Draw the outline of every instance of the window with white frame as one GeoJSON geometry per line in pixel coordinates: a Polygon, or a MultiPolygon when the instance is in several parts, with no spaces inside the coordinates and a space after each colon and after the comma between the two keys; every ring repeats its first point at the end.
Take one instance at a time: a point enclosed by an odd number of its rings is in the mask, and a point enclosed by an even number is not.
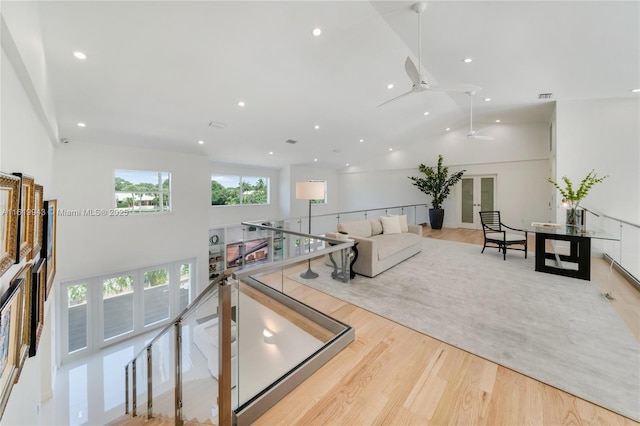
{"type": "Polygon", "coordinates": [[[60,285],[61,295],[59,307],[62,328],[60,336],[62,362],[66,362],[95,352],[106,345],[140,334],[167,323],[187,306],[193,299],[195,282],[196,264],[195,259],[182,261],[136,269],[129,271],[63,283],[60,285]]]}
{"type": "Polygon", "coordinates": [[[115,206],[117,210],[129,213],[141,213],[168,212],[171,210],[170,205],[170,172],[126,170],[114,170],[115,206]]]}
{"type": "Polygon", "coordinates": [[[234,205],[264,205],[269,204],[270,200],[269,178],[262,176],[215,175],[211,175],[211,206],[234,205]]]}

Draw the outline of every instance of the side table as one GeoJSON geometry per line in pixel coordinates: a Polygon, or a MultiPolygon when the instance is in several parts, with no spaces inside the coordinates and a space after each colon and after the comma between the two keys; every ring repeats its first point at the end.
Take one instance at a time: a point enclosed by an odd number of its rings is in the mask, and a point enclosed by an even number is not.
{"type": "MultiPolygon", "coordinates": [[[[329,258],[332,264],[334,269],[331,274],[332,278],[346,283],[350,279],[354,279],[356,275],[353,269],[353,266],[357,259],[359,254],[357,248],[358,242],[354,242],[354,244],[351,248],[351,252],[353,253],[352,259],[349,265],[349,272],[348,277],[346,271],[345,271],[348,259],[351,253],[347,250],[343,250],[341,253],[341,263],[340,270],[338,270],[338,267],[333,257],[333,253],[329,253],[329,258]]],[[[336,244],[328,243],[332,246],[336,244]]]]}

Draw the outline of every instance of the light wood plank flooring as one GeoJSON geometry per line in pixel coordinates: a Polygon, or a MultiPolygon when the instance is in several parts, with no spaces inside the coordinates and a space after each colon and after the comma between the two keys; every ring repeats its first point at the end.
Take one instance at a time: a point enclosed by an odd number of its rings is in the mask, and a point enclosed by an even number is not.
{"type": "MultiPolygon", "coordinates": [[[[636,422],[540,382],[405,327],[369,312],[289,280],[276,284],[294,297],[355,327],[356,340],[256,421],[255,425],[555,425],[639,425],[636,422]]],[[[614,271],[610,276],[606,262],[593,259],[593,278],[607,277],[603,292],[613,292],[617,301],[611,302],[637,338],[640,320],[640,295],[614,271]]],[[[459,229],[432,230],[425,227],[424,236],[482,245],[482,231],[459,229]]],[[[298,266],[301,272],[307,265],[298,266]]]]}

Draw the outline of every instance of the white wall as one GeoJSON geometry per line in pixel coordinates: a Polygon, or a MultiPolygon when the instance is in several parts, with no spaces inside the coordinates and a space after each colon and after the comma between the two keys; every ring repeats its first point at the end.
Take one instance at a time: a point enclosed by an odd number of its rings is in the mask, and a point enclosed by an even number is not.
{"type": "MultiPolygon", "coordinates": [[[[341,209],[350,210],[423,203],[430,203],[430,198],[418,190],[407,177],[420,175],[417,165],[437,166],[438,153],[443,155],[444,165],[449,167],[449,173],[466,170],[465,175],[497,174],[497,208],[502,211],[503,221],[520,226],[529,225],[533,221],[550,220],[548,183],[544,180],[549,174],[549,123],[534,124],[508,124],[485,127],[484,133],[493,135],[496,139],[490,141],[467,139],[463,130],[452,131],[432,140],[425,140],[357,166],[348,168],[340,175],[341,198],[341,209]]],[[[442,205],[445,210],[444,227],[457,227],[459,223],[459,183],[442,205]]]]}
{"type": "Polygon", "coordinates": [[[198,292],[208,284],[208,225],[207,221],[209,164],[207,157],[203,156],[120,146],[116,146],[78,141],[61,146],[56,152],[55,159],[56,168],[55,177],[58,193],[58,210],[81,211],[85,209],[114,209],[114,169],[171,172],[171,212],[154,214],[132,214],[128,216],[58,216],[58,273],[60,282],[73,280],[190,258],[198,258],[198,292]]]}
{"type": "MultiPolygon", "coordinates": [[[[590,170],[595,169],[599,176],[610,175],[604,182],[593,187],[583,203],[588,208],[635,223],[640,223],[640,99],[636,96],[629,98],[571,101],[559,101],[557,105],[557,146],[556,179],[566,175],[575,183],[579,183],[590,170]]],[[[565,209],[558,209],[558,220],[564,222],[565,209]]]]}
{"type": "Polygon", "coordinates": [[[47,75],[42,34],[39,16],[39,8],[37,2],[23,1],[6,1],[2,3],[1,13],[3,22],[2,35],[2,45],[11,59],[21,81],[26,94],[31,98],[33,107],[40,117],[42,124],[52,139],[57,140],[57,125],[53,101],[47,75]]]}
{"type": "MultiPolygon", "coordinates": [[[[52,114],[51,102],[48,96],[42,54],[42,40],[38,22],[37,9],[32,2],[2,2],[2,52],[0,62],[0,170],[6,173],[21,172],[34,177],[37,184],[43,185],[45,200],[58,196],[53,181],[53,145],[50,119],[44,111],[52,114]]],[[[2,420],[2,424],[40,424],[38,410],[41,403],[51,396],[55,366],[51,341],[55,331],[52,326],[54,322],[53,307],[56,297],[50,297],[45,305],[44,325],[37,356],[26,360],[19,382],[13,388],[2,420]]],[[[0,292],[6,291],[12,277],[24,265],[24,261],[6,271],[0,279],[0,292]]]]}

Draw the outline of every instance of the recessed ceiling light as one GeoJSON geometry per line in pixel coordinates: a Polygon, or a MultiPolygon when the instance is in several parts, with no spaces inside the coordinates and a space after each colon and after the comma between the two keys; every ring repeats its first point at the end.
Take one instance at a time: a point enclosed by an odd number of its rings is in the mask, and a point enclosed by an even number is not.
{"type": "Polygon", "coordinates": [[[449,131],[450,131],[450,128],[448,127],[444,130],[449,131]]]}
{"type": "Polygon", "coordinates": [[[462,60],[464,61],[462,62],[467,63],[471,63],[473,60],[470,58],[466,58],[462,60]]]}
{"type": "Polygon", "coordinates": [[[362,143],[364,142],[364,139],[360,139],[359,142],[362,143]]]}
{"type": "Polygon", "coordinates": [[[84,60],[87,58],[86,54],[80,51],[75,51],[73,54],[77,59],[84,60]]]}
{"type": "Polygon", "coordinates": [[[484,98],[485,103],[486,102],[490,102],[491,100],[491,98],[484,98]]]}
{"type": "Polygon", "coordinates": [[[346,162],[345,166],[349,166],[351,164],[347,163],[346,162]]]}
{"type": "Polygon", "coordinates": [[[319,160],[316,158],[315,157],[313,161],[316,162],[319,160]]]}
{"type": "Polygon", "coordinates": [[[315,125],[314,127],[315,129],[319,129],[321,127],[319,125],[315,125]]]}
{"type": "Polygon", "coordinates": [[[425,116],[429,115],[429,112],[427,111],[425,112],[424,113],[425,116]]]}
{"type": "Polygon", "coordinates": [[[500,119],[496,119],[495,121],[496,123],[500,123],[502,121],[500,119]]]}
{"type": "Polygon", "coordinates": [[[631,92],[634,93],[639,93],[640,91],[640,89],[632,89],[631,92]]]}
{"type": "Polygon", "coordinates": [[[270,150],[269,155],[273,155],[274,153],[275,152],[271,151],[270,150]]]}
{"type": "Polygon", "coordinates": [[[84,127],[82,128],[86,127],[86,124],[82,122],[78,122],[77,125],[79,127],[84,127]]]}
{"type": "Polygon", "coordinates": [[[317,37],[318,35],[319,37],[322,33],[322,31],[321,29],[317,27],[312,30],[312,34],[317,37]]]}
{"type": "Polygon", "coordinates": [[[199,140],[198,143],[198,144],[203,145],[204,143],[204,141],[203,140],[199,140]]]}
{"type": "Polygon", "coordinates": [[[392,84],[388,84],[387,87],[387,89],[391,89],[395,86],[392,84]]]}
{"type": "Polygon", "coordinates": [[[239,101],[238,104],[238,106],[243,107],[245,106],[245,102],[243,101],[239,101]]]}
{"type": "Polygon", "coordinates": [[[387,150],[392,151],[393,151],[393,148],[390,148],[387,150]]]}

